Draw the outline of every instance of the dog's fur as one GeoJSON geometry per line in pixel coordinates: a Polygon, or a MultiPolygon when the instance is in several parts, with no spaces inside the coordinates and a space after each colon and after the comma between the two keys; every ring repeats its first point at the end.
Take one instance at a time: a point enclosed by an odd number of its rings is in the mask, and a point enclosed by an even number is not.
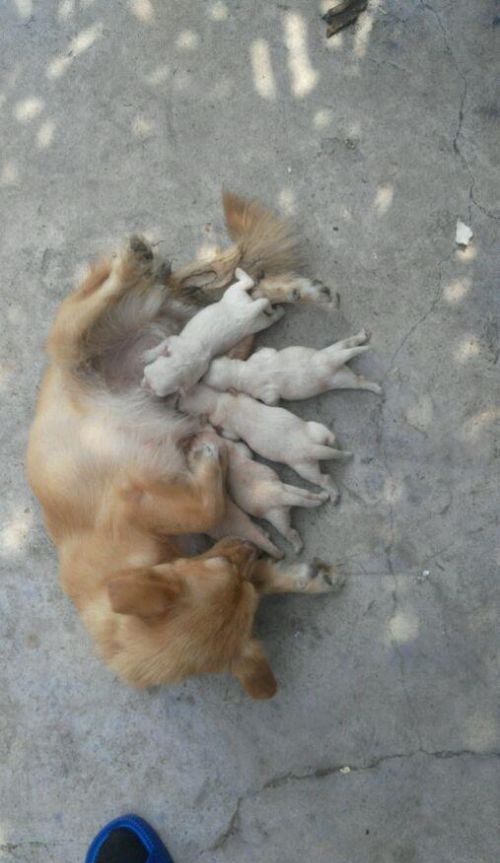
{"type": "Polygon", "coordinates": [[[58,550],[62,585],[77,607],[104,660],[127,681],[137,686],[166,683],[204,672],[231,672],[253,698],[271,697],[276,686],[270,667],[252,633],[253,616],[261,593],[291,590],[309,592],[331,590],[335,580],[332,568],[314,564],[279,564],[255,560],[254,547],[240,540],[225,539],[198,557],[186,557],[184,536],[212,531],[223,520],[226,506],[224,453],[209,433],[201,431],[198,419],[179,415],[171,400],[160,401],[141,388],[144,351],[176,332],[191,317],[196,306],[218,298],[233,280],[237,265],[261,280],[259,288],[265,292],[267,276],[277,291],[281,273],[288,290],[299,263],[298,244],[287,225],[255,205],[227,195],[225,202],[227,222],[237,243],[213,261],[171,273],[168,266],[158,267],[148,246],[136,237],[119,257],[95,265],[77,290],[60,305],[48,342],[50,364],[42,386],[27,453],[28,480],[42,505],[46,527],[58,550]]]}
{"type": "Polygon", "coordinates": [[[180,399],[180,407],[187,413],[208,418],[211,424],[230,440],[244,440],[255,453],[267,459],[287,464],[302,477],[326,490],[333,499],[337,499],[338,491],[330,475],[320,472],[319,461],[324,460],[349,458],[351,454],[333,447],[335,436],[327,427],[319,423],[301,419],[284,408],[268,406],[244,394],[221,393],[202,383],[197,385],[190,393],[180,399]]]}
{"type": "Polygon", "coordinates": [[[245,361],[223,357],[213,360],[203,382],[221,391],[232,389],[245,393],[270,405],[276,405],[280,399],[291,400],[308,399],[333,389],[363,389],[381,395],[382,387],[357,374],[345,364],[354,357],[368,350],[369,332],[363,330],[354,336],[320,350],[299,346],[291,346],[279,351],[271,348],[262,348],[253,354],[245,361]]]}

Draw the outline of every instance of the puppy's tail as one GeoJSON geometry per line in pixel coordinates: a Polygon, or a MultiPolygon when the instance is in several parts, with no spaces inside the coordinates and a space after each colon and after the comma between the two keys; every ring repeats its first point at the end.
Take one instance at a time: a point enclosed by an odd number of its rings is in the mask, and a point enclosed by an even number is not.
{"type": "Polygon", "coordinates": [[[236,244],[239,251],[239,266],[253,277],[257,278],[301,271],[304,265],[304,252],[303,245],[297,233],[289,221],[278,217],[270,211],[262,207],[257,201],[245,199],[224,190],[223,202],[226,224],[229,236],[236,244]]]}

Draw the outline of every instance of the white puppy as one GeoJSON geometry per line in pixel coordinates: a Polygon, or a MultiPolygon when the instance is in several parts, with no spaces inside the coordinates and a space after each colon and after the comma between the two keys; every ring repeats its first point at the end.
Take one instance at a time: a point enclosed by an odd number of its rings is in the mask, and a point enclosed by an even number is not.
{"type": "Polygon", "coordinates": [[[328,493],[324,491],[316,493],[291,485],[283,483],[277,473],[271,468],[254,460],[250,451],[244,443],[227,442],[228,469],[227,482],[229,491],[233,499],[244,512],[270,522],[286,539],[297,553],[303,549],[303,542],[298,532],[290,526],[290,507],[299,506],[310,508],[320,506],[328,497],[328,493]]]}
{"type": "Polygon", "coordinates": [[[318,461],[330,459],[346,459],[350,454],[331,447],[336,438],[329,429],[319,423],[302,420],[283,408],[268,406],[243,394],[236,395],[219,392],[203,384],[198,384],[189,395],[180,398],[179,407],[185,413],[204,416],[228,439],[237,440],[242,439],[258,454],[270,460],[287,464],[305,479],[325,489],[332,498],[337,499],[338,492],[330,477],[320,471],[318,461]]]}
{"type": "Polygon", "coordinates": [[[369,349],[368,342],[370,335],[365,329],[356,335],[320,350],[299,346],[288,347],[280,351],[270,348],[263,348],[252,355],[245,361],[235,359],[221,358],[213,361],[204,379],[205,383],[219,390],[234,389],[248,394],[268,404],[276,404],[280,399],[293,400],[310,398],[332,389],[365,389],[377,394],[383,393],[380,386],[355,373],[344,364],[369,349]]]}
{"type": "Polygon", "coordinates": [[[245,337],[268,327],[285,313],[281,308],[273,309],[268,298],[253,299],[249,292],[255,282],[241,270],[236,270],[237,282],[226,291],[220,301],[201,310],[189,321],[179,335],[169,337],[156,347],[144,355],[145,364],[143,384],[159,396],[166,396],[175,392],[188,392],[206,372],[212,358],[227,351],[245,337]]]}

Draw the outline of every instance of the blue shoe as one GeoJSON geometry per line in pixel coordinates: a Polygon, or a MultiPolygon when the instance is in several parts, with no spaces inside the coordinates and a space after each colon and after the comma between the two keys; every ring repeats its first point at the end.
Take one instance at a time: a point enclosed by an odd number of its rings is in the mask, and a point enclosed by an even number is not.
{"type": "Polygon", "coordinates": [[[148,823],[138,816],[129,814],[109,822],[94,838],[88,850],[85,863],[173,863],[172,859],[158,835],[148,823]]]}

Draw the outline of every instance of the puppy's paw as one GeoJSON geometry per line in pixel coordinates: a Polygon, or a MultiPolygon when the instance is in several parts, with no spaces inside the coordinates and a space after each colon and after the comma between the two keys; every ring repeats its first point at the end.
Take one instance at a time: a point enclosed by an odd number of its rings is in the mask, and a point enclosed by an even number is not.
{"type": "Polygon", "coordinates": [[[361,345],[365,344],[369,342],[371,338],[371,332],[368,328],[364,328],[352,338],[353,345],[361,345]]]}
{"type": "Polygon", "coordinates": [[[221,440],[212,429],[206,429],[194,438],[188,454],[188,460],[191,466],[193,467],[201,462],[213,462],[218,461],[222,458],[224,461],[226,447],[221,444],[221,440]]]}
{"type": "Polygon", "coordinates": [[[339,592],[345,584],[345,576],[337,572],[336,568],[316,557],[308,566],[308,575],[309,581],[306,590],[311,593],[324,593],[328,592],[332,593],[339,592]]]}
{"type": "Polygon", "coordinates": [[[304,543],[301,536],[295,529],[291,528],[287,533],[286,538],[292,547],[295,554],[299,554],[304,548],[304,543]]]}
{"type": "Polygon", "coordinates": [[[258,399],[268,405],[275,405],[279,403],[280,397],[280,393],[279,388],[272,384],[267,384],[261,388],[257,395],[258,399]]]}
{"type": "Polygon", "coordinates": [[[148,365],[154,362],[157,358],[162,356],[165,357],[169,355],[169,346],[168,339],[165,339],[156,346],[150,349],[143,352],[142,358],[144,365],[148,365]]]}

